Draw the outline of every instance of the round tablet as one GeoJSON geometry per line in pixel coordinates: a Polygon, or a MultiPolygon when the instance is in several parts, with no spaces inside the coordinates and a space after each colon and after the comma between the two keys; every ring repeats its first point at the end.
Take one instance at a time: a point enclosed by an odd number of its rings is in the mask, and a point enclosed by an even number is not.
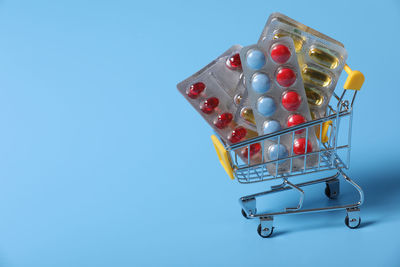
{"type": "Polygon", "coordinates": [[[243,149],[242,149],[241,153],[242,157],[246,158],[246,159],[248,158],[248,154],[250,154],[250,159],[251,158],[261,150],[261,145],[259,143],[255,143],[250,145],[250,153],[248,151],[248,146],[247,146],[243,149]]]}
{"type": "Polygon", "coordinates": [[[257,73],[252,77],[251,84],[254,91],[260,94],[262,94],[266,92],[270,89],[270,80],[268,76],[264,73],[257,73]]]}
{"type": "MultiPolygon", "coordinates": [[[[306,122],[306,120],[302,115],[298,114],[293,114],[288,117],[287,126],[290,127],[297,126],[295,125],[301,124],[306,122]]],[[[295,132],[297,134],[303,133],[305,130],[306,129],[302,129],[295,132]]]]}
{"type": "Polygon", "coordinates": [[[226,61],[226,65],[229,69],[236,70],[241,68],[241,62],[239,53],[237,53],[233,55],[226,61]]]}
{"type": "Polygon", "coordinates": [[[249,67],[254,70],[258,70],[262,68],[264,66],[265,62],[265,58],[264,53],[259,50],[253,49],[249,51],[248,51],[246,60],[249,67]]]}
{"type": "Polygon", "coordinates": [[[294,111],[298,109],[301,104],[301,98],[299,94],[297,92],[293,91],[288,91],[284,93],[282,97],[282,104],[286,110],[290,111],[294,111]]]}
{"type": "Polygon", "coordinates": [[[298,155],[306,153],[308,153],[312,152],[312,145],[310,140],[308,140],[307,145],[307,151],[305,150],[306,144],[306,139],[304,138],[299,138],[295,140],[293,144],[293,152],[298,155]]]}
{"type": "Polygon", "coordinates": [[[280,144],[273,144],[275,145],[271,145],[268,149],[269,154],[269,158],[272,160],[275,160],[284,158],[288,157],[288,151],[284,145],[280,144]]]}
{"type": "Polygon", "coordinates": [[[240,127],[235,128],[228,137],[228,140],[232,143],[236,143],[240,141],[245,138],[246,134],[247,134],[247,130],[243,127],[239,126],[240,127]]]}
{"type": "Polygon", "coordinates": [[[276,106],[273,99],[269,97],[260,97],[257,102],[257,109],[260,114],[264,116],[269,116],[273,115],[276,109],[276,106]]]}
{"type": "Polygon", "coordinates": [[[269,121],[265,121],[263,127],[263,132],[264,134],[268,134],[281,130],[282,127],[281,126],[279,122],[275,120],[271,120],[269,121]]]}
{"type": "Polygon", "coordinates": [[[199,82],[192,84],[187,91],[188,98],[189,97],[193,99],[197,98],[204,90],[206,87],[206,85],[202,82],[199,82]]]}
{"type": "Polygon", "coordinates": [[[224,113],[220,115],[219,115],[215,121],[214,120],[214,124],[218,129],[222,129],[226,127],[230,122],[231,124],[232,118],[233,120],[233,115],[230,113],[224,113]]]}
{"type": "Polygon", "coordinates": [[[214,110],[219,104],[219,99],[215,97],[210,97],[212,98],[209,98],[200,104],[200,108],[203,112],[207,114],[211,114],[214,110]]]}
{"type": "Polygon", "coordinates": [[[291,55],[291,53],[288,47],[284,45],[280,44],[273,46],[273,48],[271,50],[271,58],[277,63],[282,64],[286,63],[289,59],[291,55]]]}
{"type": "Polygon", "coordinates": [[[296,76],[294,72],[289,68],[281,68],[278,72],[276,76],[276,81],[277,79],[278,84],[284,87],[288,87],[292,85],[296,80],[296,76]]]}

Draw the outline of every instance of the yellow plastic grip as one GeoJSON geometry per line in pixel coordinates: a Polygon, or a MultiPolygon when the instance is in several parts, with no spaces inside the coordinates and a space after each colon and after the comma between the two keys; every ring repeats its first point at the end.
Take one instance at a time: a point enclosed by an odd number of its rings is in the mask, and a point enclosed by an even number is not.
{"type": "Polygon", "coordinates": [[[317,137],[320,138],[320,128],[322,128],[322,135],[321,139],[320,139],[322,143],[324,143],[328,142],[329,139],[327,135],[329,127],[330,126],[332,125],[332,121],[330,120],[331,121],[327,121],[322,124],[322,127],[315,127],[317,128],[316,131],[317,137]]]}
{"type": "Polygon", "coordinates": [[[359,71],[355,70],[354,71],[346,64],[344,67],[344,69],[348,75],[348,76],[343,87],[344,89],[359,90],[360,90],[364,82],[365,78],[363,74],[359,71]]]}
{"type": "Polygon", "coordinates": [[[230,178],[231,179],[233,180],[234,178],[233,170],[231,166],[231,162],[228,153],[225,148],[220,141],[215,135],[211,135],[211,138],[216,151],[220,162],[226,172],[230,178]]]}

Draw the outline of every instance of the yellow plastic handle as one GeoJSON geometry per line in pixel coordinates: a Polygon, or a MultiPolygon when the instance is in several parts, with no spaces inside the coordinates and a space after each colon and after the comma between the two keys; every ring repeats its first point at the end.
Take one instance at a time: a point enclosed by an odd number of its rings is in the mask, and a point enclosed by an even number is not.
{"type": "Polygon", "coordinates": [[[320,132],[321,128],[322,128],[322,135],[321,139],[320,139],[322,143],[324,143],[328,142],[329,139],[327,135],[329,127],[332,125],[332,121],[330,120],[331,121],[327,121],[322,124],[322,127],[321,127],[316,127],[316,134],[319,140],[320,136],[320,132]]]}
{"type": "Polygon", "coordinates": [[[365,80],[365,78],[363,74],[359,71],[355,70],[354,71],[346,64],[344,67],[344,69],[348,75],[348,76],[345,83],[343,87],[345,89],[356,90],[360,90],[365,80]]]}
{"type": "Polygon", "coordinates": [[[228,153],[225,148],[217,137],[218,136],[212,135],[211,134],[211,138],[218,156],[220,162],[226,172],[230,178],[231,179],[233,180],[234,178],[233,170],[231,164],[230,157],[228,153]]]}

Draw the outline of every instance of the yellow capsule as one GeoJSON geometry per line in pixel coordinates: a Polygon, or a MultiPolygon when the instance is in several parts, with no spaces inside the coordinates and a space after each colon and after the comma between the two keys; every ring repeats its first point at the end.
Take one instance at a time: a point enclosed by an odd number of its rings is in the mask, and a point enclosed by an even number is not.
{"type": "Polygon", "coordinates": [[[247,133],[246,138],[250,139],[251,138],[257,137],[258,135],[258,133],[249,129],[247,129],[247,133]]]}
{"type": "Polygon", "coordinates": [[[317,89],[312,87],[305,86],[305,90],[307,98],[309,104],[315,106],[321,106],[324,101],[324,97],[321,92],[317,89]]]}
{"type": "Polygon", "coordinates": [[[242,99],[242,96],[239,94],[238,94],[234,96],[234,103],[237,105],[239,105],[242,99]]]}
{"type": "Polygon", "coordinates": [[[329,74],[327,74],[315,68],[305,65],[302,70],[302,75],[304,82],[312,83],[313,84],[318,86],[325,87],[329,86],[332,80],[332,79],[329,74]]]}
{"type": "Polygon", "coordinates": [[[312,120],[315,120],[317,117],[316,112],[312,110],[310,110],[310,112],[312,120]]]}
{"type": "Polygon", "coordinates": [[[338,58],[331,53],[328,49],[322,48],[318,48],[314,47],[309,50],[309,54],[310,58],[320,65],[330,68],[330,69],[334,69],[338,66],[339,62],[338,58]]]}
{"type": "Polygon", "coordinates": [[[273,39],[277,39],[283,37],[287,37],[285,36],[291,37],[294,43],[294,45],[296,52],[298,52],[302,49],[303,43],[303,39],[299,36],[295,35],[285,31],[279,31],[274,34],[273,39]]]}
{"type": "Polygon", "coordinates": [[[253,112],[253,110],[249,108],[243,108],[241,111],[240,116],[245,120],[250,123],[255,125],[255,120],[253,112]]]}

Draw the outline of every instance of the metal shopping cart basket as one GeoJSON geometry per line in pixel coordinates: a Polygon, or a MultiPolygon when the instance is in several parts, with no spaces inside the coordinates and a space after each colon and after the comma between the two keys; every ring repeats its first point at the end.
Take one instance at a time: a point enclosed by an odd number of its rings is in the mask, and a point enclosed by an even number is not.
{"type": "Polygon", "coordinates": [[[273,232],[273,216],[289,214],[346,209],[347,213],[345,224],[350,228],[357,228],[361,222],[359,211],[364,199],[363,191],[343,170],[349,168],[351,141],[353,106],[357,93],[361,88],[365,78],[361,72],[352,70],[346,64],[344,68],[348,76],[340,94],[335,91],[326,112],[326,116],[303,124],[281,130],[274,133],[256,137],[234,145],[224,145],[218,137],[214,135],[211,137],[221,164],[231,179],[237,178],[238,182],[244,184],[275,180],[282,180],[280,184],[271,186],[271,190],[241,197],[240,201],[243,216],[249,219],[259,219],[260,221],[257,231],[261,237],[270,237],[273,232]],[[290,134],[294,137],[295,131],[305,130],[308,137],[308,131],[315,131],[318,139],[320,149],[300,155],[290,156],[273,161],[266,161],[264,154],[264,140],[280,140],[280,136],[290,134]],[[303,202],[305,193],[301,187],[321,183],[326,183],[325,194],[333,200],[339,196],[339,177],[343,179],[355,188],[359,195],[359,200],[355,203],[325,207],[303,209],[303,202]],[[256,198],[270,194],[280,192],[291,189],[295,190],[300,194],[297,207],[287,207],[282,211],[267,213],[257,213],[256,198]],[[245,149],[250,153],[252,144],[261,143],[262,158],[260,163],[250,163],[250,154],[248,154],[248,162],[243,162],[234,151],[245,149]],[[336,175],[314,180],[310,179],[304,182],[295,184],[289,181],[291,177],[326,171],[335,170],[336,175]],[[272,164],[284,160],[290,160],[290,167],[287,172],[270,174],[266,168],[266,164],[272,164]],[[293,169],[292,160],[297,157],[304,157],[304,169],[293,169]],[[307,157],[317,157],[319,162],[311,167],[307,166],[307,157]]]}

